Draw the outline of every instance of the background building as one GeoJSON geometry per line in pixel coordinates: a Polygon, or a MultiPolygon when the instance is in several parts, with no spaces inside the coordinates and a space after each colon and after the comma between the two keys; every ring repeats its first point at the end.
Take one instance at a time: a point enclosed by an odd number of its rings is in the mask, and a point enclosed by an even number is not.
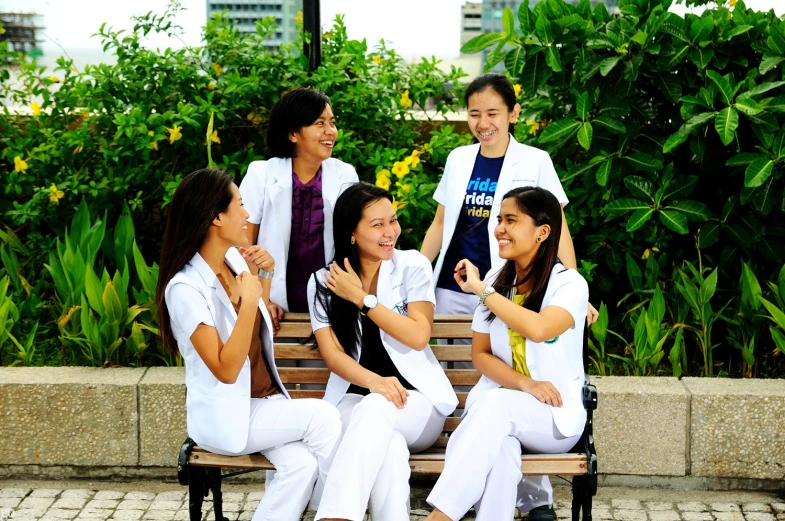
{"type": "Polygon", "coordinates": [[[0,13],[0,23],[2,23],[4,30],[3,34],[0,34],[0,41],[8,41],[10,50],[25,54],[29,54],[34,57],[38,57],[41,55],[40,46],[40,33],[43,29],[42,24],[42,16],[35,14],[11,13],[0,13]]]}
{"type": "Polygon", "coordinates": [[[258,20],[271,16],[275,17],[278,28],[272,36],[265,40],[265,47],[272,49],[292,42],[297,38],[296,29],[296,16],[302,9],[303,4],[302,0],[207,0],[207,20],[211,18],[214,13],[226,10],[228,15],[234,22],[237,29],[243,32],[251,33],[256,31],[255,24],[258,20]]]}
{"type": "Polygon", "coordinates": [[[461,8],[461,38],[460,43],[461,47],[471,39],[482,34],[482,4],[474,2],[466,2],[461,8]]]}

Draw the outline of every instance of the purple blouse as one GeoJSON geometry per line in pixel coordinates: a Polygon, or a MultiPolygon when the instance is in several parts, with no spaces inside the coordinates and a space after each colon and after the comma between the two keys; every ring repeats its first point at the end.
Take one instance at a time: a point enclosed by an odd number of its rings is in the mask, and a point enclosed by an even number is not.
{"type": "Polygon", "coordinates": [[[321,167],[316,175],[311,181],[303,185],[293,170],[292,175],[292,223],[287,265],[286,279],[287,298],[290,312],[305,313],[309,311],[307,300],[307,284],[312,273],[325,267],[324,236],[324,205],[322,195],[322,172],[321,167]]]}

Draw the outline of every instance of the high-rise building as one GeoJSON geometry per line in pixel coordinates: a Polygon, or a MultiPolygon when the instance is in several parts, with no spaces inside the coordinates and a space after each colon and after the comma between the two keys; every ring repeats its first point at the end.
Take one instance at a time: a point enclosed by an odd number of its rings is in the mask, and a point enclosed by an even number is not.
{"type": "Polygon", "coordinates": [[[467,1],[461,8],[461,47],[471,39],[482,34],[482,3],[467,1]]]}
{"type": "Polygon", "coordinates": [[[214,13],[226,10],[228,15],[233,21],[237,29],[242,32],[252,33],[256,31],[256,22],[266,17],[272,16],[276,18],[275,23],[278,27],[275,33],[263,43],[269,49],[275,49],[281,45],[293,42],[297,37],[296,17],[303,7],[303,0],[207,0],[207,20],[211,18],[214,13]]]}
{"type": "Polygon", "coordinates": [[[24,54],[28,54],[38,58],[41,54],[40,45],[39,31],[43,29],[41,21],[42,16],[35,14],[13,13],[0,13],[0,21],[4,30],[0,37],[0,41],[8,41],[10,50],[24,54]]]}

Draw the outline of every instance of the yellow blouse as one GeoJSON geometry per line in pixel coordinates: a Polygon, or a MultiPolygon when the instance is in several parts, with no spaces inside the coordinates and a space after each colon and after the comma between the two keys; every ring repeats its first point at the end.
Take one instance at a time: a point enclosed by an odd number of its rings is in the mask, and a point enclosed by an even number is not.
{"type": "MultiPolygon", "coordinates": [[[[526,363],[526,342],[525,338],[511,328],[508,328],[509,343],[512,351],[512,368],[517,372],[526,376],[531,377],[530,373],[526,363]]],[[[528,294],[518,295],[516,290],[513,291],[513,302],[517,305],[522,306],[528,294]]]]}

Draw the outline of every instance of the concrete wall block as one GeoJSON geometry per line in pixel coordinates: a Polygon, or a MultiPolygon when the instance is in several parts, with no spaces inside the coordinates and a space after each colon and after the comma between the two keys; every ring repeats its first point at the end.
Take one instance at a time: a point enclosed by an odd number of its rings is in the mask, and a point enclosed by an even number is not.
{"type": "Polygon", "coordinates": [[[691,474],[697,476],[749,478],[784,480],[785,473],[785,380],[712,379],[704,378],[684,378],[684,383],[692,395],[691,434],[691,474]]]}
{"type": "Polygon", "coordinates": [[[0,375],[0,464],[119,466],[136,466],[138,461],[138,437],[137,386],[146,369],[117,368],[53,367],[34,368],[14,367],[1,367],[0,375]]]}
{"type": "Polygon", "coordinates": [[[185,394],[185,368],[154,367],[149,369],[139,384],[139,407],[140,443],[139,464],[143,466],[175,466],[180,447],[187,436],[186,425],[185,394]]]}
{"type": "Polygon", "coordinates": [[[598,408],[595,412],[595,443],[598,455],[600,473],[669,476],[686,476],[688,469],[688,434],[690,402],[689,394],[684,385],[675,378],[661,377],[591,377],[598,390],[598,408]]]}

